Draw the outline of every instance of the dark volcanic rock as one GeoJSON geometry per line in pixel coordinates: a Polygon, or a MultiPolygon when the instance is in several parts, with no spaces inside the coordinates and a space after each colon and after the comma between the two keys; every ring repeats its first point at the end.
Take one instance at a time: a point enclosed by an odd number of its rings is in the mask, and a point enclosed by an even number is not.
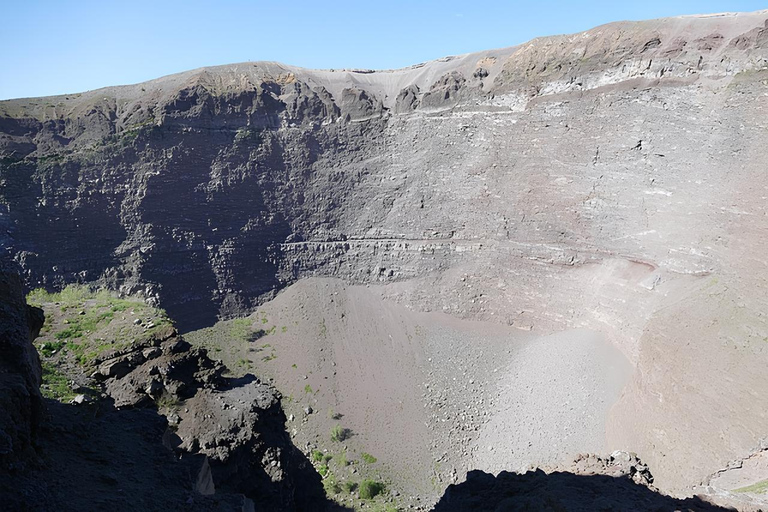
{"type": "Polygon", "coordinates": [[[231,382],[221,391],[203,390],[185,402],[176,432],[182,442],[178,450],[206,455],[210,463],[213,483],[220,489],[244,493],[255,500],[264,510],[312,510],[324,503],[325,498],[320,478],[309,461],[292,444],[284,427],[286,419],[274,389],[257,381],[251,375],[231,382]]]}
{"type": "Polygon", "coordinates": [[[434,512],[545,511],[591,512],[597,510],[626,511],[721,511],[732,510],[712,505],[698,498],[677,499],[666,496],[633,481],[628,477],[615,477],[604,475],[580,475],[564,472],[546,473],[539,470],[522,474],[503,472],[496,476],[480,471],[470,471],[464,483],[450,485],[443,496],[434,508],[434,512]]]}
{"type": "Polygon", "coordinates": [[[324,510],[326,502],[319,474],[294,446],[285,430],[285,418],[276,389],[259,383],[253,376],[230,382],[221,377],[225,367],[209,358],[204,350],[192,348],[171,326],[162,326],[125,347],[106,352],[92,363],[98,368],[92,375],[107,397],[94,400],[91,396],[79,395],[68,405],[48,399],[45,407],[40,393],[41,366],[33,341],[43,324],[43,311],[26,305],[17,268],[4,262],[0,270],[0,495],[0,507],[4,510],[209,510],[236,511],[258,509],[281,511],[303,511],[324,510]]]}
{"type": "Polygon", "coordinates": [[[32,343],[43,324],[44,317],[40,309],[26,305],[21,279],[16,265],[0,261],[0,473],[36,459],[34,444],[42,415],[42,399],[39,389],[41,381],[41,367],[37,352],[32,343]]]}

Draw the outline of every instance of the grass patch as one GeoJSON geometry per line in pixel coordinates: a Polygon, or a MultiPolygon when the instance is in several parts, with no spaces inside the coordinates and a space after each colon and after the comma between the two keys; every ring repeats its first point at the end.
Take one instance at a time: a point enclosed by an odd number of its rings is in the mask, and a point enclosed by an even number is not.
{"type": "Polygon", "coordinates": [[[58,292],[49,292],[41,288],[33,290],[27,295],[27,303],[44,308],[46,316],[45,328],[41,332],[42,342],[39,352],[45,357],[50,357],[59,352],[73,355],[77,363],[83,366],[90,365],[107,350],[126,348],[142,336],[146,336],[158,327],[171,323],[164,311],[150,306],[138,299],[121,299],[108,290],[94,290],[84,285],[69,285],[58,292]],[[145,321],[141,326],[131,325],[128,315],[122,315],[125,325],[113,326],[116,315],[130,309],[134,316],[145,321]]]}
{"type": "Polygon", "coordinates": [[[383,492],[384,492],[385,488],[384,484],[380,482],[366,479],[361,482],[359,488],[359,494],[361,499],[372,499],[383,492]]]}
{"type": "Polygon", "coordinates": [[[768,493],[768,479],[754,484],[733,490],[733,492],[742,493],[746,493],[761,494],[768,493]]]}
{"type": "Polygon", "coordinates": [[[64,348],[66,344],[64,341],[57,341],[53,342],[47,342],[43,343],[40,347],[39,352],[46,357],[50,357],[64,348]]]}
{"type": "Polygon", "coordinates": [[[377,462],[377,458],[372,455],[365,452],[364,451],[361,455],[362,460],[368,464],[373,464],[377,462]]]}
{"type": "Polygon", "coordinates": [[[305,393],[311,394],[312,393],[313,393],[312,387],[308,384],[306,384],[304,389],[305,393]]]}
{"type": "Polygon", "coordinates": [[[57,400],[63,402],[73,399],[76,395],[71,389],[67,377],[59,371],[55,364],[45,361],[42,364],[42,379],[41,392],[44,397],[57,400]]]}
{"type": "Polygon", "coordinates": [[[324,478],[329,474],[329,468],[326,464],[322,464],[318,466],[317,470],[320,475],[324,478]]]}
{"type": "Polygon", "coordinates": [[[311,453],[311,459],[315,462],[320,462],[323,460],[323,456],[324,456],[323,452],[319,450],[313,450],[311,453]]]}
{"type": "Polygon", "coordinates": [[[60,303],[63,311],[69,308],[78,306],[86,300],[96,295],[86,286],[72,284],[67,286],[59,292],[49,292],[43,288],[39,288],[31,291],[27,296],[27,303],[39,307],[46,303],[60,303]]]}
{"type": "Polygon", "coordinates": [[[352,493],[356,490],[357,490],[358,486],[357,482],[351,481],[345,481],[343,485],[343,489],[348,493],[352,493]]]}
{"type": "Polygon", "coordinates": [[[334,475],[329,473],[327,478],[323,481],[323,485],[326,495],[338,494],[343,490],[339,484],[334,475]]]}
{"type": "Polygon", "coordinates": [[[243,341],[248,341],[251,333],[252,333],[251,324],[250,320],[247,318],[238,318],[231,322],[229,331],[230,336],[238,340],[243,341]]]}
{"type": "Polygon", "coordinates": [[[155,402],[158,409],[165,410],[171,410],[178,407],[182,404],[177,397],[167,392],[163,392],[163,393],[155,402]]]}

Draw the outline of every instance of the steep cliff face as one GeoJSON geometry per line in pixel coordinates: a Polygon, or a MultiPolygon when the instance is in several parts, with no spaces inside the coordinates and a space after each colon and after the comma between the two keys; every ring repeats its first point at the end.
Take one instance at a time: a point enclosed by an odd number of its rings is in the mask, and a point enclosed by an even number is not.
{"type": "Polygon", "coordinates": [[[247,63],[192,71],[141,84],[55,97],[0,102],[0,243],[24,269],[27,283],[54,288],[68,282],[96,282],[157,301],[186,329],[211,324],[217,317],[246,313],[291,282],[308,275],[337,276],[353,282],[391,282],[385,293],[409,306],[546,331],[583,326],[604,332],[638,368],[615,412],[609,436],[620,447],[637,450],[671,488],[687,486],[755,445],[766,399],[754,390],[765,389],[766,285],[764,281],[765,187],[768,29],[766,12],[610,24],[576,35],[539,39],[517,47],[448,58],[395,71],[317,71],[270,63],[247,63]],[[663,460],[664,450],[682,446],[693,431],[711,451],[686,450],[681,465],[697,468],[692,475],[663,460]],[[731,414],[700,415],[726,403],[731,414]],[[744,376],[734,383],[734,367],[744,376]]]}
{"type": "Polygon", "coordinates": [[[40,393],[41,367],[37,352],[32,343],[43,323],[43,315],[41,310],[26,305],[17,266],[0,261],[0,473],[23,468],[38,458],[35,449],[36,436],[42,416],[42,398],[40,393]]]}
{"type": "Polygon", "coordinates": [[[255,506],[277,511],[325,510],[326,504],[320,477],[306,458],[293,445],[285,429],[286,420],[277,391],[251,374],[239,379],[226,379],[224,365],[209,358],[205,350],[191,348],[167,321],[143,322],[138,315],[154,313],[142,303],[71,288],[68,293],[51,296],[36,294],[49,319],[37,347],[31,343],[43,326],[43,310],[26,304],[17,267],[4,265],[0,274],[0,311],[2,315],[2,358],[0,362],[0,502],[6,510],[83,510],[110,508],[125,510],[249,510],[255,506]]]}
{"type": "MultiPolygon", "coordinates": [[[[562,257],[541,244],[555,242],[575,251],[588,244],[597,250],[630,252],[655,264],[665,257],[616,237],[649,230],[649,213],[668,196],[662,187],[680,184],[679,165],[720,167],[723,154],[695,154],[702,140],[732,140],[750,150],[738,127],[751,113],[729,103],[745,93],[725,87],[734,78],[758,85],[765,56],[765,14],[711,18],[688,18],[608,25],[583,34],[535,40],[519,47],[453,58],[389,72],[310,71],[272,63],[241,64],[200,70],[136,85],[49,98],[0,102],[0,178],[3,184],[3,245],[23,266],[30,283],[54,286],[73,281],[100,281],[127,292],[141,292],[162,302],[181,323],[207,324],[217,315],[244,313],[297,277],[316,272],[363,280],[413,277],[462,259],[453,246],[474,240],[536,244],[519,252],[546,259],[562,257]],[[619,201],[639,212],[616,212],[619,201]],[[679,141],[674,130],[696,131],[679,141]]],[[[683,254],[669,265],[692,273],[708,267],[701,257],[683,254]]],[[[722,186],[720,172],[710,186],[722,186]]]]}

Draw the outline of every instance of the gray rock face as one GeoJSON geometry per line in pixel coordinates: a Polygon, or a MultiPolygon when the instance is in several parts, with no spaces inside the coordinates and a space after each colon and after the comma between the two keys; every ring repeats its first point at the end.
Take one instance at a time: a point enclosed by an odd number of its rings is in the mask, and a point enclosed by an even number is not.
{"type": "MultiPolygon", "coordinates": [[[[29,284],[53,287],[72,281],[99,282],[157,299],[186,327],[207,324],[217,315],[243,314],[296,278],[310,274],[336,275],[359,281],[404,279],[462,262],[456,246],[481,241],[530,243],[512,252],[545,260],[577,254],[586,245],[627,253],[658,263],[662,255],[614,238],[642,229],[643,215],[617,215],[614,204],[599,197],[573,202],[598,182],[610,197],[632,191],[633,208],[653,209],[659,197],[633,191],[648,185],[661,195],[678,181],[669,173],[689,150],[670,146],[676,118],[683,126],[688,112],[701,111],[697,127],[712,126],[714,139],[730,138],[744,113],[735,103],[720,123],[711,126],[712,93],[737,77],[745,86],[759,82],[766,56],[764,13],[726,18],[680,18],[644,23],[616,23],[579,35],[539,39],[518,47],[451,58],[390,72],[312,71],[271,63],[242,64],[175,75],[143,84],[52,98],[0,101],[0,178],[3,183],[2,244],[22,266],[29,284]],[[648,169],[619,180],[612,168],[626,166],[648,169]],[[558,155],[553,169],[546,171],[546,155],[558,155]],[[566,181],[543,184],[553,172],[566,181]],[[553,240],[563,248],[552,251],[541,244],[553,240]],[[625,152],[644,140],[635,153],[625,152]],[[571,179],[567,168],[579,169],[571,179]],[[610,123],[612,135],[601,130],[610,123]]],[[[693,273],[707,266],[700,257],[681,256],[675,267],[693,273]]],[[[733,98],[746,93],[727,88],[723,92],[733,98]]]]}
{"type": "Polygon", "coordinates": [[[26,305],[21,281],[15,265],[0,261],[0,472],[23,466],[37,458],[34,445],[42,416],[42,399],[39,389],[41,381],[41,367],[37,352],[32,343],[43,324],[43,316],[41,310],[26,305]]]}
{"type": "Polygon", "coordinates": [[[607,434],[613,444],[637,450],[669,488],[684,489],[754,446],[767,402],[764,340],[768,335],[765,253],[766,82],[768,78],[768,13],[762,12],[610,24],[581,34],[538,39],[517,47],[447,58],[395,71],[306,70],[274,63],[247,63],[187,72],[141,84],[55,97],[0,102],[0,245],[22,266],[27,284],[54,288],[69,282],[94,282],[160,302],[184,329],[211,324],[217,317],[244,314],[298,278],[314,275],[336,276],[357,283],[389,283],[385,294],[415,307],[543,331],[580,327],[600,330],[623,351],[638,370],[612,415],[607,434]],[[701,410],[729,410],[701,423],[701,410]],[[701,452],[686,440],[693,436],[712,449],[701,452]],[[677,458],[660,455],[682,449],[677,458]]]}

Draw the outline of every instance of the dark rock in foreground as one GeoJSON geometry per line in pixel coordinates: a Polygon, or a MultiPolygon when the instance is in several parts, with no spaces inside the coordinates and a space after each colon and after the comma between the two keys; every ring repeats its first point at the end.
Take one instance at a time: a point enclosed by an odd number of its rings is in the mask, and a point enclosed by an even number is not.
{"type": "Polygon", "coordinates": [[[32,343],[43,324],[43,315],[41,310],[26,305],[22,289],[22,282],[15,265],[0,261],[0,479],[3,472],[23,465],[36,457],[33,444],[42,414],[42,399],[39,388],[41,381],[41,367],[37,352],[32,343]]]}
{"type": "Polygon", "coordinates": [[[497,476],[480,471],[469,472],[466,482],[449,486],[444,495],[434,508],[434,512],[547,511],[589,512],[599,510],[622,511],[718,511],[733,510],[712,505],[699,498],[677,499],[661,494],[646,486],[636,483],[628,476],[615,477],[606,475],[581,475],[565,472],[546,473],[539,470],[522,474],[502,472],[497,476]]]}
{"type": "Polygon", "coordinates": [[[26,306],[20,277],[11,266],[0,267],[0,317],[2,328],[0,363],[0,510],[259,510],[296,511],[325,510],[326,501],[319,475],[300,451],[293,446],[284,426],[285,418],[277,391],[251,375],[234,381],[223,377],[224,367],[208,357],[204,349],[192,349],[169,325],[124,347],[104,353],[93,362],[97,369],[92,375],[92,385],[103,393],[89,389],[90,396],[79,395],[68,404],[40,396],[41,364],[33,342],[43,323],[42,310],[26,306]]]}

